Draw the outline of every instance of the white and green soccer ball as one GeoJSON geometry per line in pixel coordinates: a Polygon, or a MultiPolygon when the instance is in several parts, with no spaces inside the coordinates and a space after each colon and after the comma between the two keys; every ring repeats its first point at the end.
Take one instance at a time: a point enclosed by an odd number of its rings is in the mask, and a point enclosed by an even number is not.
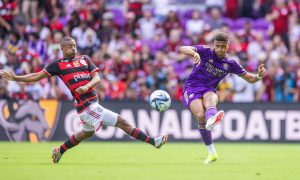
{"type": "Polygon", "coordinates": [[[171,103],[171,99],[169,95],[166,91],[161,90],[157,90],[153,92],[150,97],[150,101],[149,101],[152,108],[160,112],[164,112],[165,111],[170,107],[171,103]]]}

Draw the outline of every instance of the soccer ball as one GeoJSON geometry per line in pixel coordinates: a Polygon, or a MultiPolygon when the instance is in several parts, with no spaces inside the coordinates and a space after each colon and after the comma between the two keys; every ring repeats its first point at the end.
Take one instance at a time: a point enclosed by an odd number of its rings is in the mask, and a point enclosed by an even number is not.
{"type": "Polygon", "coordinates": [[[153,92],[150,97],[150,104],[152,108],[160,112],[166,111],[170,106],[171,104],[171,99],[169,95],[166,91],[161,90],[157,90],[153,92]]]}

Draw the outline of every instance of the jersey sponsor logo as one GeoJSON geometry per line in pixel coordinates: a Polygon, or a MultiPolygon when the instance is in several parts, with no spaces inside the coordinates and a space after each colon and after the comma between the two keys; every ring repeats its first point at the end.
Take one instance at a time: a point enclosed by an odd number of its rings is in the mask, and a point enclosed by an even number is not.
{"type": "Polygon", "coordinates": [[[228,73],[226,70],[222,69],[219,68],[212,65],[211,63],[207,62],[206,65],[207,66],[206,71],[211,74],[218,77],[223,77],[227,75],[228,73]]]}
{"type": "Polygon", "coordinates": [[[74,78],[76,82],[81,79],[86,79],[91,78],[91,75],[88,73],[79,73],[81,74],[77,74],[72,77],[74,78]]]}
{"type": "Polygon", "coordinates": [[[67,69],[68,67],[72,67],[72,65],[68,64],[66,65],[67,69]]]}

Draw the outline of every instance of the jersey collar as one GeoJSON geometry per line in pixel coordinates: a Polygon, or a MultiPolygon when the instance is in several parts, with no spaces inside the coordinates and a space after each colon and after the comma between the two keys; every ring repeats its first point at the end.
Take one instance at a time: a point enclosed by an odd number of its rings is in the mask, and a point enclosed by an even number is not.
{"type": "Polygon", "coordinates": [[[76,58],[75,56],[75,58],[71,58],[63,57],[61,61],[64,62],[69,62],[76,58]]]}

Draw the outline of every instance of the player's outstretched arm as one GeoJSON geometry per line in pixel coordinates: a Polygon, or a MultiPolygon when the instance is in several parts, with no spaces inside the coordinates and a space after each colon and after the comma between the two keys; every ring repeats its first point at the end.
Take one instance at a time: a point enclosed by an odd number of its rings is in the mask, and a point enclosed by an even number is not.
{"type": "Polygon", "coordinates": [[[45,72],[41,71],[37,73],[33,73],[25,75],[20,76],[16,76],[13,72],[2,70],[0,72],[0,76],[5,79],[13,81],[26,82],[36,82],[44,78],[46,78],[48,77],[45,72]]]}
{"type": "Polygon", "coordinates": [[[196,64],[197,67],[200,63],[200,56],[197,52],[195,48],[191,46],[182,46],[179,48],[179,52],[186,55],[193,57],[193,63],[196,64]]]}
{"type": "Polygon", "coordinates": [[[90,82],[83,86],[78,87],[75,91],[80,94],[84,94],[85,93],[91,88],[96,86],[100,81],[100,77],[98,72],[96,72],[91,75],[93,76],[91,81],[90,82]]]}
{"type": "Polygon", "coordinates": [[[244,78],[243,79],[250,83],[255,83],[262,79],[265,74],[266,74],[266,70],[264,66],[264,64],[260,64],[262,65],[259,65],[258,69],[258,73],[257,74],[253,74],[248,72],[244,75],[240,77],[244,78]]]}

